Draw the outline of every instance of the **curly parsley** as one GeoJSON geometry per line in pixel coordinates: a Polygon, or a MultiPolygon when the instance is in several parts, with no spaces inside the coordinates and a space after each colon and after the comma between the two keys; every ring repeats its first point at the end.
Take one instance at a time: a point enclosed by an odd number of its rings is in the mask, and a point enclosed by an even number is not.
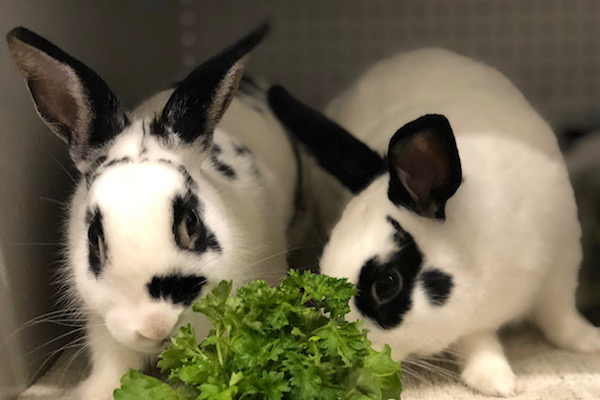
{"type": "Polygon", "coordinates": [[[235,297],[231,295],[232,282],[223,281],[193,307],[195,311],[206,315],[214,327],[205,340],[198,345],[191,326],[183,327],[168,349],[160,355],[158,365],[163,372],[169,372],[169,384],[132,370],[121,379],[121,388],[114,391],[115,400],[147,399],[152,400],[236,400],[240,399],[335,400],[400,399],[401,385],[400,363],[392,360],[388,345],[380,352],[373,350],[364,330],[359,330],[359,322],[346,322],[344,317],[349,311],[349,301],[356,289],[344,279],[337,279],[308,272],[301,274],[292,270],[287,278],[277,287],[271,288],[263,281],[253,281],[240,288],[235,297]]]}

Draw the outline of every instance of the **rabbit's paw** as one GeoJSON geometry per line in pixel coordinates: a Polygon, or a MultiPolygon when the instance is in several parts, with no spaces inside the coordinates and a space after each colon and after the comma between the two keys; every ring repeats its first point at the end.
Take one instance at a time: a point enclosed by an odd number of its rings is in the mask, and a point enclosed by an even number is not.
{"type": "Polygon", "coordinates": [[[515,376],[510,367],[506,359],[494,357],[482,357],[469,363],[463,371],[461,375],[462,380],[470,387],[488,396],[495,396],[508,397],[514,395],[515,391],[515,376]]]}

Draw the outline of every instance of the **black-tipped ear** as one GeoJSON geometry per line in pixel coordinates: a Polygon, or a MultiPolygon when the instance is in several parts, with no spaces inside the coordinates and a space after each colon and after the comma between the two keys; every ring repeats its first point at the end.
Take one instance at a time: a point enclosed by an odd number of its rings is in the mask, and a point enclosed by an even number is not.
{"type": "Polygon", "coordinates": [[[70,154],[75,164],[80,170],[85,169],[87,157],[96,149],[101,147],[124,129],[128,121],[118,101],[106,84],[95,72],[48,41],[21,26],[10,31],[7,35],[7,40],[11,54],[24,77],[40,116],[53,132],[69,144],[70,154]]]}
{"type": "Polygon", "coordinates": [[[152,129],[155,134],[160,135],[175,134],[185,143],[190,144],[200,138],[202,144],[207,145],[211,144],[213,131],[228,107],[237,90],[243,74],[245,57],[252,49],[262,41],[268,32],[269,26],[264,24],[249,34],[199,66],[187,76],[173,93],[164,108],[161,117],[153,124],[152,129]]]}
{"type": "Polygon", "coordinates": [[[441,115],[426,115],[407,124],[398,130],[390,141],[388,153],[390,176],[388,195],[390,200],[397,205],[401,205],[422,216],[432,218],[445,219],[445,202],[457,191],[462,179],[461,164],[453,132],[447,119],[441,115]]]}
{"type": "Polygon", "coordinates": [[[276,85],[268,91],[268,102],[277,117],[308,150],[316,159],[320,166],[337,178],[340,182],[354,193],[358,193],[368,185],[373,179],[384,171],[384,164],[382,159],[379,155],[340,126],[317,111],[301,103],[293,97],[282,86],[276,85]]]}

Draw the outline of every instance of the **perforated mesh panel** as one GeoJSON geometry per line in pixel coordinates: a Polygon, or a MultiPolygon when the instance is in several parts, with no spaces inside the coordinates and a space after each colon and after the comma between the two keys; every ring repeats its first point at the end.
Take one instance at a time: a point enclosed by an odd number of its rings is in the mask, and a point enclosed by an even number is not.
{"type": "Polygon", "coordinates": [[[556,126],[584,122],[600,107],[600,2],[593,0],[412,0],[408,1],[380,0],[308,0],[303,1],[275,0],[242,1],[180,0],[181,46],[182,62],[191,66],[245,32],[260,21],[269,18],[274,28],[269,39],[255,54],[249,69],[269,79],[285,84],[305,101],[317,106],[323,106],[371,64],[384,57],[400,51],[428,46],[449,48],[494,66],[511,78],[538,110],[556,126]]]}

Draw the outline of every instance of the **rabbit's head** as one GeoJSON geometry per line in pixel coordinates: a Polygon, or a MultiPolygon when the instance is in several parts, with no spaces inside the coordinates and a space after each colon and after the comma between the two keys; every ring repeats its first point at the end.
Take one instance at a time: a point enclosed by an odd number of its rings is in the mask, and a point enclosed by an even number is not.
{"type": "Polygon", "coordinates": [[[71,204],[68,232],[68,285],[93,324],[104,324],[116,340],[137,351],[152,353],[158,351],[177,325],[192,317],[188,306],[212,285],[223,279],[249,280],[253,274],[241,270],[239,251],[246,245],[236,232],[238,225],[227,208],[228,200],[217,183],[231,179],[231,171],[216,161],[215,156],[220,150],[213,142],[213,132],[236,92],[242,75],[244,56],[262,40],[267,31],[265,25],[199,66],[172,91],[163,93],[157,100],[161,105],[148,115],[127,114],[106,84],[96,73],[46,40],[24,28],[13,29],[7,37],[11,53],[26,81],[39,115],[52,131],[68,144],[70,155],[82,177],[71,204]]]}
{"type": "Polygon", "coordinates": [[[457,295],[455,289],[460,276],[456,249],[452,248],[452,232],[460,228],[455,215],[447,215],[446,204],[459,188],[462,179],[461,164],[452,129],[447,119],[440,115],[426,115],[390,133],[388,152],[383,158],[331,120],[293,99],[283,88],[276,86],[269,91],[269,103],[275,113],[315,158],[319,165],[352,192],[352,197],[332,231],[320,261],[321,273],[348,279],[357,286],[358,293],[352,301],[350,318],[365,318],[370,338],[375,345],[390,344],[397,359],[412,353],[427,354],[441,351],[458,337],[461,327],[455,318],[467,304],[465,298],[457,295]]]}

